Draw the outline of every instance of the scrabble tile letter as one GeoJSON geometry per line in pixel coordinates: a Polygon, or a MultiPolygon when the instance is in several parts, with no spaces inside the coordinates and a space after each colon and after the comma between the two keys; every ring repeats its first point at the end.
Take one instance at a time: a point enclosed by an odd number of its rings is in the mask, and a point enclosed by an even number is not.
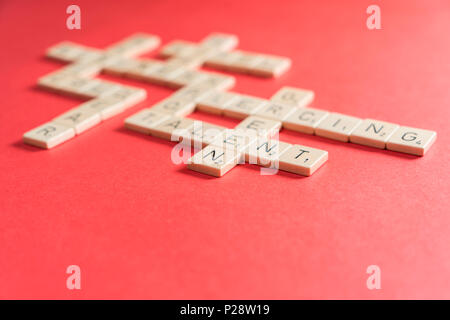
{"type": "Polygon", "coordinates": [[[225,149],[215,146],[210,145],[201,150],[192,157],[188,162],[188,168],[195,171],[200,172],[217,177],[223,176],[227,172],[233,168],[238,163],[239,157],[239,153],[231,149],[225,149]]]}
{"type": "Polygon", "coordinates": [[[288,116],[286,120],[283,123],[283,127],[294,131],[301,132],[309,134],[313,134],[315,129],[323,119],[327,117],[329,113],[325,111],[320,110],[311,108],[299,108],[295,112],[288,116]]]}
{"type": "Polygon", "coordinates": [[[321,121],[315,130],[315,134],[318,136],[325,137],[327,138],[344,142],[348,142],[350,135],[362,121],[361,119],[337,113],[331,113],[322,121],[321,121]]]}
{"type": "Polygon", "coordinates": [[[399,127],[398,125],[386,122],[370,119],[365,119],[352,133],[350,137],[350,142],[382,149],[386,148],[386,143],[391,136],[399,127]]]}
{"type": "Polygon", "coordinates": [[[74,129],[57,123],[49,122],[34,129],[24,134],[23,139],[24,142],[38,147],[49,149],[70,139],[75,136],[75,131],[74,129]]]}
{"type": "Polygon", "coordinates": [[[436,132],[427,130],[401,126],[388,140],[386,146],[388,150],[412,154],[414,155],[423,156],[428,150],[434,142],[437,136],[436,132]]]}
{"type": "Polygon", "coordinates": [[[281,154],[279,162],[280,169],[286,171],[302,175],[309,176],[313,174],[319,167],[327,161],[328,157],[328,152],[321,150],[299,145],[294,145],[282,154],[281,154]]]}

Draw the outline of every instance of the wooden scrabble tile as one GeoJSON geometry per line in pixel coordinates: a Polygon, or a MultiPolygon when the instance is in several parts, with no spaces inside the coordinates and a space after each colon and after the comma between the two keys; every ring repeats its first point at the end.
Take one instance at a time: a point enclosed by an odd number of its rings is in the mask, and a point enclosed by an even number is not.
{"type": "Polygon", "coordinates": [[[133,66],[131,62],[130,63],[128,70],[125,71],[124,75],[129,78],[132,78],[138,80],[151,81],[156,75],[152,72],[157,68],[161,69],[166,65],[162,62],[150,59],[140,59],[135,61],[138,63],[134,64],[133,66]]]}
{"type": "Polygon", "coordinates": [[[190,127],[194,125],[194,120],[188,118],[174,117],[170,117],[170,118],[149,129],[150,129],[150,134],[157,137],[167,140],[172,141],[179,141],[180,137],[184,135],[186,131],[190,129],[190,127]]]}
{"type": "Polygon", "coordinates": [[[89,112],[96,112],[100,114],[102,120],[106,120],[124,111],[128,108],[146,99],[146,91],[142,89],[133,88],[128,86],[121,85],[121,88],[120,88],[109,95],[103,97],[90,100],[82,104],[79,108],[85,109],[89,112]]]}
{"type": "Polygon", "coordinates": [[[231,76],[223,75],[215,73],[207,72],[203,72],[206,76],[206,78],[201,81],[201,84],[205,87],[216,90],[220,90],[224,91],[229,89],[233,87],[235,83],[235,78],[231,76]]]}
{"type": "Polygon", "coordinates": [[[192,55],[194,56],[186,57],[175,57],[169,58],[169,59],[165,61],[170,64],[176,64],[185,69],[191,70],[197,68],[201,67],[204,61],[202,57],[197,55],[192,55]]]}
{"type": "Polygon", "coordinates": [[[178,90],[173,94],[172,95],[173,98],[177,98],[189,101],[195,102],[200,99],[207,96],[213,89],[207,85],[206,85],[204,81],[199,82],[199,83],[191,85],[184,87],[183,88],[178,90]]]}
{"type": "Polygon", "coordinates": [[[52,122],[60,124],[74,129],[74,130],[77,135],[95,126],[101,122],[101,118],[100,114],[94,111],[83,108],[78,107],[68,111],[61,115],[53,119],[52,122]]]}
{"type": "Polygon", "coordinates": [[[362,120],[358,118],[337,113],[331,113],[324,119],[323,119],[315,129],[315,134],[318,136],[325,137],[327,138],[344,142],[348,142],[351,134],[362,121],[362,120]]]}
{"type": "Polygon", "coordinates": [[[268,167],[278,166],[279,159],[281,154],[288,150],[292,145],[278,140],[265,138],[263,137],[257,137],[259,138],[247,147],[245,154],[245,162],[252,164],[256,164],[268,167]]]}
{"type": "Polygon", "coordinates": [[[315,129],[323,119],[327,117],[329,113],[325,111],[311,108],[299,108],[288,116],[283,122],[283,127],[294,131],[306,133],[313,134],[315,129]]]}
{"type": "Polygon", "coordinates": [[[144,60],[144,64],[141,64],[141,60],[134,59],[130,58],[122,58],[104,65],[103,71],[107,74],[115,75],[118,76],[122,76],[126,74],[132,74],[137,71],[138,75],[143,68],[149,68],[155,65],[152,61],[144,60]]]}
{"type": "Polygon", "coordinates": [[[125,119],[125,127],[131,130],[146,134],[150,134],[150,129],[156,126],[166,120],[170,118],[170,116],[166,114],[156,112],[151,109],[146,108],[131,116],[125,119]]]}
{"type": "Polygon", "coordinates": [[[75,61],[80,58],[80,56],[84,55],[89,52],[89,48],[74,43],[69,41],[64,41],[53,46],[48,49],[45,56],[55,59],[67,62],[71,62],[75,61]]]}
{"type": "Polygon", "coordinates": [[[68,77],[58,83],[58,92],[74,96],[77,96],[85,98],[91,98],[90,95],[84,93],[86,89],[96,84],[99,80],[85,78],[75,77],[68,77]]]}
{"type": "Polygon", "coordinates": [[[385,147],[389,150],[411,154],[421,156],[425,154],[434,142],[436,140],[437,134],[435,131],[426,130],[403,126],[400,126],[391,136],[388,140],[385,147]]]}
{"type": "Polygon", "coordinates": [[[392,134],[400,127],[396,124],[370,119],[364,119],[359,125],[350,135],[350,142],[373,147],[383,149],[386,147],[386,143],[392,135],[392,134]]]}
{"type": "Polygon", "coordinates": [[[112,99],[109,97],[104,98],[99,98],[90,100],[82,104],[78,108],[79,110],[88,113],[98,113],[102,120],[106,120],[124,111],[125,110],[124,103],[120,100],[116,99],[112,99]]]}
{"type": "Polygon", "coordinates": [[[202,40],[201,45],[201,46],[205,46],[213,48],[219,51],[229,51],[234,49],[238,44],[238,37],[234,35],[229,34],[217,33],[212,33],[204,39],[202,40]]]}
{"type": "Polygon", "coordinates": [[[246,73],[250,73],[253,68],[264,59],[262,56],[248,52],[237,50],[232,52],[232,54],[235,55],[234,59],[227,65],[227,70],[235,72],[246,73]]]}
{"type": "Polygon", "coordinates": [[[296,107],[305,107],[313,101],[315,96],[314,91],[309,90],[290,87],[285,86],[278,91],[272,96],[270,100],[274,102],[280,103],[296,107]]]}
{"type": "Polygon", "coordinates": [[[92,79],[89,86],[84,87],[80,89],[80,93],[84,96],[95,98],[96,97],[102,97],[110,95],[115,92],[122,88],[123,88],[123,86],[116,83],[110,82],[109,81],[92,79]]]}
{"type": "Polygon", "coordinates": [[[279,121],[261,117],[257,116],[249,116],[236,126],[235,129],[251,130],[255,131],[256,135],[267,137],[271,137],[280,131],[282,123],[279,121]]]}
{"type": "Polygon", "coordinates": [[[38,86],[42,88],[44,88],[51,91],[58,92],[63,90],[63,85],[62,85],[67,79],[71,77],[69,74],[63,72],[57,71],[52,73],[51,73],[42,77],[38,79],[38,86]]]}
{"type": "Polygon", "coordinates": [[[291,64],[291,60],[288,58],[274,56],[262,55],[263,59],[250,70],[250,74],[257,76],[266,77],[277,77],[286,72],[290,68],[291,64]]]}
{"type": "Polygon", "coordinates": [[[232,52],[220,52],[208,58],[205,62],[205,66],[216,69],[221,70],[230,70],[232,67],[234,61],[240,57],[236,54],[232,52]]]}
{"type": "Polygon", "coordinates": [[[297,110],[298,109],[294,107],[289,105],[270,101],[270,102],[266,103],[263,107],[256,111],[254,114],[255,115],[275,120],[282,121],[288,118],[291,114],[297,110]]]}
{"type": "Polygon", "coordinates": [[[158,47],[160,43],[160,38],[154,35],[142,33],[136,33],[117,43],[110,46],[106,50],[108,54],[118,55],[122,56],[127,57],[135,56],[152,50],[158,47]]]}
{"type": "Polygon", "coordinates": [[[211,140],[211,145],[218,146],[225,149],[231,149],[235,150],[239,152],[244,152],[248,145],[255,141],[258,137],[254,130],[232,129],[227,129],[212,141],[211,140]]]}
{"type": "Polygon", "coordinates": [[[168,114],[174,116],[182,117],[186,116],[191,113],[195,110],[195,101],[191,99],[187,99],[182,97],[177,97],[173,95],[155,104],[151,109],[156,112],[168,114]]]}
{"type": "Polygon", "coordinates": [[[57,123],[49,122],[29,131],[23,135],[23,142],[39,147],[49,149],[70,139],[75,136],[75,132],[73,128],[62,125],[57,123]]]}
{"type": "Polygon", "coordinates": [[[208,93],[208,95],[197,100],[197,109],[201,111],[219,115],[223,113],[223,111],[228,104],[234,99],[238,98],[240,96],[231,92],[217,91],[213,91],[208,93]]]}
{"type": "Polygon", "coordinates": [[[67,73],[58,71],[42,77],[38,81],[38,85],[43,88],[50,90],[54,92],[76,96],[80,96],[85,98],[89,98],[88,96],[84,96],[81,94],[81,90],[92,84],[93,79],[86,79],[81,77],[77,77],[67,73]]]}
{"type": "Polygon", "coordinates": [[[160,85],[170,85],[171,80],[186,70],[184,67],[177,64],[172,64],[164,63],[154,67],[142,74],[143,75],[142,79],[160,85]]]}
{"type": "Polygon", "coordinates": [[[129,86],[121,85],[119,89],[112,92],[108,94],[105,98],[111,99],[111,101],[120,101],[123,105],[124,109],[128,108],[137,104],[145,100],[147,96],[146,90],[129,86]]]}
{"type": "Polygon", "coordinates": [[[163,57],[169,57],[174,56],[179,57],[188,56],[192,54],[196,51],[197,45],[194,43],[186,41],[180,40],[175,40],[170,42],[166,45],[162,47],[159,54],[163,57]]]}
{"type": "Polygon", "coordinates": [[[227,116],[239,119],[243,119],[252,114],[256,113],[259,109],[263,107],[267,101],[263,99],[245,95],[241,95],[235,99],[226,106],[223,112],[224,115],[227,116]]]}
{"type": "Polygon", "coordinates": [[[289,149],[282,153],[279,159],[279,169],[290,172],[306,176],[310,176],[321,166],[328,160],[328,152],[326,151],[299,145],[292,145],[289,149]]]}
{"type": "Polygon", "coordinates": [[[57,71],[65,74],[69,77],[93,77],[97,75],[101,72],[102,68],[102,65],[97,64],[88,62],[87,63],[83,62],[76,62],[68,65],[57,71]]]}
{"type": "Polygon", "coordinates": [[[200,121],[195,121],[193,125],[182,136],[182,142],[188,145],[194,146],[196,148],[200,148],[204,147],[209,144],[227,129],[221,126],[215,125],[200,121]]]}
{"type": "Polygon", "coordinates": [[[179,88],[180,87],[197,84],[203,80],[205,80],[207,76],[202,72],[201,71],[193,70],[184,70],[184,71],[170,80],[171,87],[179,88]]]}
{"type": "Polygon", "coordinates": [[[210,175],[217,177],[221,177],[230,170],[237,165],[240,159],[240,154],[232,149],[224,149],[217,146],[209,145],[198,152],[192,157],[188,161],[187,167],[192,170],[210,175]]]}

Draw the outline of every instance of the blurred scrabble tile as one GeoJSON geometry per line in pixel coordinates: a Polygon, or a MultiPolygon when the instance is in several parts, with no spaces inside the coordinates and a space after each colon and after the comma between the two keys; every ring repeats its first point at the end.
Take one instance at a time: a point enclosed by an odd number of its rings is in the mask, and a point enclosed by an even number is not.
{"type": "Polygon", "coordinates": [[[129,86],[121,85],[120,84],[120,88],[111,92],[105,97],[113,101],[118,101],[123,104],[123,106],[125,109],[135,105],[145,100],[147,96],[146,90],[129,86]]]}
{"type": "Polygon", "coordinates": [[[183,143],[189,145],[196,147],[194,148],[199,148],[204,147],[209,144],[227,129],[224,127],[199,121],[195,121],[193,125],[184,133],[186,134],[181,135],[183,143]]]}
{"type": "Polygon", "coordinates": [[[121,56],[129,57],[138,55],[142,53],[150,51],[158,47],[160,43],[160,38],[154,35],[142,33],[136,33],[117,43],[110,46],[106,50],[108,54],[120,55],[121,56]]]}
{"type": "Polygon", "coordinates": [[[83,55],[87,54],[90,50],[86,47],[79,45],[69,41],[64,41],[49,48],[46,53],[46,56],[55,59],[67,62],[72,62],[77,60],[83,55]]]}
{"type": "Polygon", "coordinates": [[[196,153],[193,157],[191,157],[188,161],[187,167],[192,170],[203,173],[213,176],[217,177],[221,177],[230,170],[237,165],[240,159],[240,154],[232,149],[227,149],[221,148],[217,146],[209,145],[196,153]]]}
{"type": "Polygon", "coordinates": [[[244,95],[240,95],[227,105],[222,113],[226,116],[239,119],[243,119],[252,114],[256,113],[259,109],[263,107],[267,101],[263,99],[258,98],[251,96],[244,95]]]}
{"type": "Polygon", "coordinates": [[[392,135],[399,127],[397,124],[370,119],[365,119],[353,131],[350,136],[350,142],[382,149],[386,148],[386,143],[392,135]]]}
{"type": "Polygon", "coordinates": [[[84,110],[88,112],[96,112],[100,114],[102,120],[106,120],[124,111],[128,108],[140,102],[146,98],[146,91],[142,89],[139,89],[121,85],[121,88],[106,96],[90,100],[86,102],[79,106],[79,109],[84,110]]]}
{"type": "Polygon", "coordinates": [[[201,67],[204,61],[203,57],[201,55],[197,55],[193,54],[195,55],[184,57],[172,57],[167,60],[166,59],[166,63],[174,65],[176,64],[183,68],[184,69],[190,70],[201,67]]]}
{"type": "Polygon", "coordinates": [[[180,40],[174,40],[162,47],[159,53],[161,57],[172,57],[170,56],[182,57],[191,55],[196,52],[197,45],[194,43],[186,41],[180,40]]]}
{"type": "Polygon", "coordinates": [[[186,116],[191,113],[195,110],[195,102],[191,99],[187,99],[183,97],[177,97],[173,95],[155,104],[151,109],[156,112],[168,114],[174,116],[182,117],[186,116]]]}
{"type": "Polygon", "coordinates": [[[229,51],[234,49],[238,44],[238,37],[234,35],[230,34],[217,33],[213,33],[208,36],[202,40],[201,45],[202,46],[210,47],[215,49],[219,51],[229,51]]]}
{"type": "Polygon", "coordinates": [[[203,72],[206,76],[206,78],[201,81],[202,85],[211,89],[218,90],[227,90],[231,88],[235,85],[235,77],[220,74],[208,72],[203,72]]]}
{"type": "Polygon", "coordinates": [[[166,114],[156,112],[151,109],[147,108],[142,110],[135,114],[125,119],[125,127],[131,130],[146,134],[150,134],[150,129],[170,118],[170,116],[166,114]]]}
{"type": "Polygon", "coordinates": [[[74,77],[68,77],[58,82],[57,87],[58,92],[70,95],[75,96],[86,98],[91,98],[91,95],[85,94],[85,90],[90,87],[96,84],[98,80],[86,78],[74,77]]]}
{"type": "Polygon", "coordinates": [[[36,146],[42,148],[49,149],[54,147],[74,137],[75,135],[75,131],[73,128],[57,123],[49,122],[27,132],[23,136],[23,141],[28,144],[36,146]]]}
{"type": "Polygon", "coordinates": [[[39,78],[37,83],[39,87],[44,88],[51,91],[58,92],[63,90],[63,84],[67,79],[71,77],[71,75],[63,72],[57,71],[46,75],[39,78]]]}
{"type": "Polygon", "coordinates": [[[201,82],[191,85],[182,88],[176,91],[171,97],[176,98],[183,99],[189,101],[195,102],[200,99],[207,96],[213,89],[207,85],[206,86],[205,82],[201,81],[201,82]]]}
{"type": "Polygon", "coordinates": [[[190,129],[194,124],[194,120],[187,118],[175,117],[171,117],[168,119],[163,121],[157,125],[153,127],[149,128],[151,135],[167,140],[172,141],[179,141],[180,137],[184,135],[186,131],[190,129]]]}
{"type": "Polygon", "coordinates": [[[299,145],[292,145],[290,148],[280,155],[279,160],[279,169],[290,172],[306,176],[310,176],[328,160],[328,152],[322,150],[299,145]]]}
{"type": "Polygon", "coordinates": [[[90,113],[98,113],[102,120],[106,120],[124,111],[125,109],[124,104],[121,100],[108,98],[99,98],[90,100],[80,105],[77,109],[83,112],[90,113]]]}
{"type": "Polygon", "coordinates": [[[100,114],[94,111],[84,108],[77,107],[68,111],[61,115],[53,119],[52,122],[60,124],[74,129],[74,130],[77,135],[95,126],[101,122],[101,118],[100,114]]]}
{"type": "Polygon", "coordinates": [[[277,77],[284,73],[289,69],[291,65],[291,61],[289,58],[274,56],[264,55],[260,55],[263,59],[250,69],[250,74],[257,76],[266,77],[277,77]]]}
{"type": "Polygon", "coordinates": [[[127,70],[123,73],[124,76],[138,80],[146,81],[150,81],[155,77],[154,70],[158,68],[161,69],[166,65],[162,62],[149,59],[138,59],[134,65],[130,62],[127,70]]]}
{"type": "Polygon", "coordinates": [[[205,80],[207,76],[203,72],[195,70],[185,70],[179,74],[172,79],[170,81],[171,86],[177,88],[185,86],[197,84],[203,80],[205,80]]]}
{"type": "Polygon", "coordinates": [[[254,130],[257,135],[267,137],[271,137],[280,131],[282,123],[279,121],[261,117],[257,116],[249,116],[236,126],[235,129],[250,130],[254,130]]]}
{"type": "Polygon", "coordinates": [[[220,52],[208,58],[205,62],[205,66],[216,69],[221,70],[230,70],[232,67],[234,61],[240,57],[236,54],[232,52],[220,52]]]}
{"type": "Polygon", "coordinates": [[[385,147],[389,150],[406,153],[419,156],[423,156],[429,149],[436,139],[437,135],[435,131],[426,130],[403,126],[400,126],[391,136],[388,140],[385,147]]]}
{"type": "Polygon", "coordinates": [[[229,64],[228,63],[227,69],[234,72],[248,73],[259,63],[264,59],[262,56],[248,52],[237,50],[232,52],[235,56],[229,64]]]}
{"type": "Polygon", "coordinates": [[[344,142],[348,142],[351,134],[361,122],[362,120],[358,118],[337,113],[331,113],[324,119],[323,119],[315,129],[315,134],[318,136],[325,137],[327,138],[344,142]]]}
{"type": "Polygon", "coordinates": [[[68,65],[63,68],[59,70],[59,72],[67,74],[67,76],[84,77],[93,77],[97,75],[101,72],[102,68],[102,66],[98,64],[93,63],[89,63],[77,62],[68,65]]]}
{"type": "Polygon", "coordinates": [[[295,88],[287,86],[283,87],[272,96],[270,100],[273,102],[280,103],[296,107],[305,107],[313,101],[315,96],[314,91],[303,89],[295,88]]]}
{"type": "Polygon", "coordinates": [[[258,137],[258,139],[251,143],[246,150],[245,155],[245,162],[252,164],[256,164],[268,167],[278,166],[279,159],[281,154],[288,150],[292,145],[278,140],[265,138],[263,137],[258,137]]]}
{"type": "Polygon", "coordinates": [[[154,67],[149,70],[141,74],[143,75],[142,79],[158,85],[170,85],[171,80],[186,70],[184,67],[177,64],[171,64],[163,63],[154,67]]]}
{"type": "Polygon", "coordinates": [[[232,129],[227,129],[211,141],[211,144],[226,149],[231,149],[235,150],[239,152],[244,152],[247,147],[256,140],[258,136],[254,130],[232,129]]]}
{"type": "Polygon", "coordinates": [[[96,97],[100,97],[110,95],[115,92],[122,88],[123,88],[123,86],[116,83],[110,82],[109,81],[92,79],[89,86],[86,86],[80,89],[80,93],[84,96],[92,97],[92,98],[96,97]]]}
{"type": "Polygon", "coordinates": [[[283,127],[290,130],[301,132],[309,134],[313,134],[315,129],[320,123],[324,119],[328,116],[329,113],[325,111],[311,108],[297,108],[297,110],[290,114],[283,122],[283,127]]]}
{"type": "Polygon", "coordinates": [[[122,58],[115,61],[107,63],[102,70],[107,74],[115,75],[118,76],[122,76],[126,74],[132,74],[138,69],[137,73],[139,74],[143,67],[145,69],[155,65],[151,61],[145,60],[143,64],[140,63],[140,60],[129,58],[122,58]]]}
{"type": "Polygon", "coordinates": [[[286,119],[293,113],[297,110],[295,107],[285,104],[270,101],[270,102],[267,103],[261,108],[254,113],[254,115],[267,118],[270,119],[282,121],[286,119]]]}
{"type": "Polygon", "coordinates": [[[230,92],[218,91],[213,91],[208,93],[208,95],[197,100],[197,109],[201,111],[219,115],[223,113],[223,111],[228,104],[235,99],[239,97],[239,95],[230,92]]]}

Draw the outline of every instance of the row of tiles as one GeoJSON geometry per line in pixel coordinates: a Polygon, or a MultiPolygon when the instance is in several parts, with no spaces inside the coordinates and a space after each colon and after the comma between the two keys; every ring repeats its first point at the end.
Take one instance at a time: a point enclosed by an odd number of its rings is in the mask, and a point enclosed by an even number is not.
{"type": "Polygon", "coordinates": [[[186,146],[201,150],[188,160],[188,168],[200,172],[219,177],[223,175],[244,160],[249,163],[257,164],[274,169],[278,169],[306,176],[310,176],[328,160],[328,152],[321,150],[304,146],[290,144],[270,138],[280,130],[281,122],[255,116],[248,117],[233,129],[227,129],[223,127],[187,118],[173,116],[150,109],[144,109],[125,120],[125,127],[135,131],[171,141],[181,142],[186,146]]]}
{"type": "MultiPolygon", "coordinates": [[[[123,111],[131,105],[126,96],[123,101],[111,94],[117,91],[131,91],[131,102],[137,103],[145,99],[145,91],[117,84],[109,81],[85,78],[91,76],[85,71],[94,70],[89,67],[100,65],[95,52],[86,52],[84,48],[77,49],[70,45],[61,45],[49,50],[50,56],[64,60],[73,60],[78,62],[39,79],[38,86],[57,92],[87,98],[97,98],[69,111],[56,118],[59,124],[64,124],[74,129],[75,134],[79,134],[106,119],[123,111]],[[88,64],[94,61],[96,63],[88,64]]],[[[159,63],[160,68],[155,68],[153,80],[163,84],[172,79],[180,85],[185,85],[196,83],[196,87],[190,85],[188,90],[182,90],[177,96],[187,97],[193,88],[200,88],[203,93],[212,89],[219,90],[228,89],[234,85],[234,77],[211,73],[204,73],[193,70],[184,70],[178,66],[159,63]],[[178,70],[178,75],[172,73],[178,70]]],[[[137,36],[111,47],[107,50],[115,50],[128,55],[147,49],[155,43],[155,38],[143,36],[137,36]]],[[[46,134],[48,130],[41,130],[49,124],[44,125],[32,130],[24,135],[24,142],[45,148],[50,148],[66,140],[57,139],[52,135],[46,134]],[[46,135],[40,137],[36,132],[46,135]]],[[[102,60],[104,68],[111,60],[102,60]]],[[[105,55],[109,59],[114,58],[114,55],[105,55]]],[[[211,42],[218,37],[210,37],[211,42]]]]}
{"type": "MultiPolygon", "coordinates": [[[[228,47],[220,52],[214,52],[208,51],[208,45],[205,46],[205,40],[198,44],[190,42],[178,40],[173,41],[163,47],[160,53],[163,57],[168,57],[175,61],[182,61],[187,64],[197,67],[203,65],[216,69],[249,74],[254,76],[267,77],[278,77],[289,69],[291,65],[291,60],[286,57],[264,54],[255,53],[239,50],[230,51],[235,48],[237,44],[237,38],[230,35],[223,35],[224,40],[228,38],[228,47]]],[[[212,47],[216,48],[217,44],[210,41],[213,45],[212,47]]]]}
{"type": "Polygon", "coordinates": [[[146,90],[126,86],[120,86],[117,90],[113,91],[106,95],[88,101],[58,116],[49,122],[39,126],[27,132],[23,136],[23,141],[28,144],[42,148],[49,149],[54,147],[97,125],[101,122],[121,113],[130,107],[146,99],[146,90]]]}
{"type": "MultiPolygon", "coordinates": [[[[42,87],[55,92],[91,99],[77,107],[70,110],[55,118],[51,121],[29,131],[24,134],[23,138],[24,142],[39,147],[48,149],[54,147],[108,119],[124,111],[128,108],[146,99],[146,90],[102,80],[75,77],[57,73],[44,77],[39,80],[38,84],[42,87]]],[[[209,92],[224,88],[224,86],[229,86],[229,82],[223,81],[225,78],[217,77],[207,77],[201,84],[202,92],[209,92]]]]}
{"type": "Polygon", "coordinates": [[[308,107],[309,103],[314,99],[314,92],[307,90],[285,87],[278,91],[270,100],[229,92],[218,91],[214,92],[205,92],[201,90],[201,86],[194,86],[183,88],[170,97],[155,105],[153,110],[179,116],[185,116],[190,113],[196,108],[206,112],[242,119],[252,115],[280,121],[283,128],[295,131],[319,136],[344,142],[350,142],[377,148],[423,156],[435,141],[437,135],[434,131],[402,126],[393,123],[371,119],[362,119],[351,116],[308,107]]]}
{"type": "MultiPolygon", "coordinates": [[[[264,54],[250,53],[239,50],[231,51],[239,44],[236,36],[227,34],[213,33],[198,44],[185,41],[177,40],[171,42],[162,48],[160,55],[169,59],[163,63],[157,60],[147,59],[134,59],[133,57],[155,48],[159,45],[160,40],[157,36],[144,34],[136,34],[103,50],[91,48],[66,41],[51,47],[47,52],[47,56],[55,59],[74,63],[64,68],[66,72],[76,73],[82,76],[92,76],[99,73],[104,67],[106,73],[126,75],[135,78],[152,81],[156,71],[160,76],[164,75],[167,81],[160,83],[175,86],[183,86],[177,82],[173,83],[169,81],[177,73],[198,67],[204,64],[216,69],[248,73],[253,75],[267,77],[279,76],[290,68],[291,62],[288,58],[264,54]]],[[[197,76],[203,72],[193,70],[192,74],[197,76]]]]}
{"type": "MultiPolygon", "coordinates": [[[[56,59],[75,62],[68,66],[43,77],[38,80],[38,86],[56,92],[94,100],[89,101],[57,117],[51,121],[25,133],[23,138],[26,143],[45,148],[51,148],[75,136],[105,120],[144,100],[146,96],[145,90],[122,85],[103,80],[89,79],[109,64],[125,59],[153,48],[159,44],[159,39],[155,36],[139,34],[128,38],[121,42],[107,48],[103,54],[100,50],[92,49],[70,43],[63,43],[50,48],[47,53],[48,56],[56,59]]],[[[225,89],[234,85],[234,78],[217,74],[202,74],[202,88],[225,89]]],[[[161,62],[154,70],[154,78],[155,82],[165,83],[170,77],[171,70],[176,66],[161,62]]],[[[221,40],[221,35],[212,35],[204,41],[220,47],[221,42],[226,42],[227,38],[221,40]]],[[[187,84],[193,80],[191,75],[182,75],[178,78],[187,84]]],[[[178,65],[175,69],[183,71],[183,67],[178,65]]],[[[138,60],[130,60],[138,63],[138,60]]]]}

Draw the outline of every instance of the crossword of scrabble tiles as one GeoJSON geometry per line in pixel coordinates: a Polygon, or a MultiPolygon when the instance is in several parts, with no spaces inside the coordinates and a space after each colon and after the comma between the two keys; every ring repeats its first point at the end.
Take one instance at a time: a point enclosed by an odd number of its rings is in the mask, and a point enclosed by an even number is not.
{"type": "Polygon", "coordinates": [[[52,47],[47,52],[48,57],[72,63],[60,70],[38,79],[39,86],[55,92],[91,99],[24,134],[23,142],[39,147],[49,149],[71,139],[107,119],[146,99],[146,90],[93,78],[101,72],[136,79],[177,89],[172,95],[148,109],[143,109],[125,120],[125,128],[201,148],[188,162],[188,168],[214,176],[221,176],[243,161],[276,168],[305,176],[312,174],[328,160],[328,152],[304,146],[290,144],[271,138],[282,128],[332,139],[421,156],[425,154],[436,139],[436,132],[370,119],[363,119],[308,107],[314,98],[314,91],[289,87],[283,87],[268,100],[252,96],[234,93],[227,90],[234,86],[235,80],[232,76],[198,70],[202,65],[221,70],[265,77],[278,77],[292,66],[289,58],[235,50],[239,39],[233,35],[213,33],[198,44],[180,40],[173,41],[162,48],[160,54],[166,61],[139,58],[135,56],[157,48],[161,44],[158,36],[139,33],[103,50],[95,49],[69,42],[63,42],[52,47]],[[205,112],[241,119],[241,123],[234,129],[227,129],[216,125],[184,118],[197,108],[205,112]]]}

